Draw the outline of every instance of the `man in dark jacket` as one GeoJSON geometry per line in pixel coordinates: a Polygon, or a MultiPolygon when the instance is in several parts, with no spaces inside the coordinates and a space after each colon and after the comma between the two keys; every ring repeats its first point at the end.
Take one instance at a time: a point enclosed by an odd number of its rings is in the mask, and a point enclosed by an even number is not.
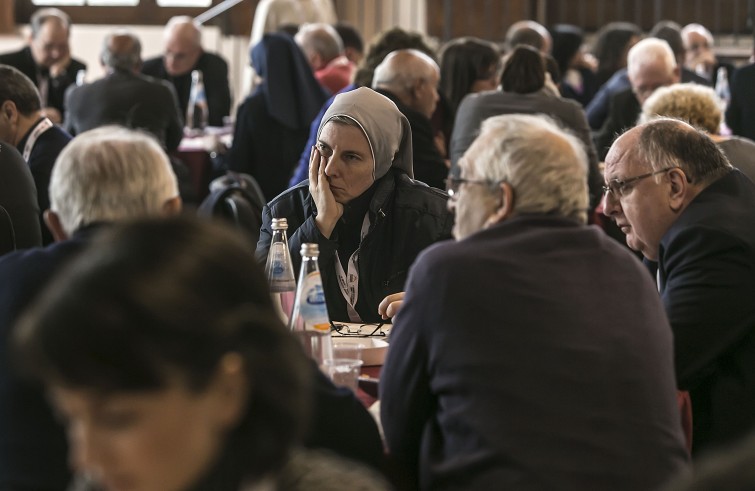
{"type": "Polygon", "coordinates": [[[734,442],[755,428],[755,302],[755,199],[755,184],[731,165],[716,144],[705,134],[678,120],[660,119],[632,129],[615,141],[606,159],[604,213],[613,219],[626,236],[628,247],[639,251],[650,261],[657,262],[658,288],[673,332],[676,378],[679,389],[689,391],[693,410],[693,453],[734,442]]]}
{"type": "Polygon", "coordinates": [[[182,117],[179,112],[177,98],[172,85],[168,82],[139,74],[141,63],[141,45],[139,39],[132,33],[125,31],[117,31],[106,36],[102,46],[101,62],[106,71],[106,76],[92,83],[77,87],[68,93],[67,100],[68,111],[65,124],[72,136],[106,124],[119,124],[127,127],[143,129],[153,134],[169,153],[174,151],[180,143],[183,133],[182,117]]]}
{"type": "Polygon", "coordinates": [[[439,148],[445,149],[445,142],[438,143],[432,129],[430,118],[435,110],[439,97],[437,89],[440,77],[438,66],[429,56],[417,50],[398,50],[387,55],[381,64],[376,68],[372,84],[373,89],[391,99],[408,119],[411,127],[413,144],[413,166],[415,178],[435,188],[445,189],[445,180],[448,174],[448,165],[439,148]]]}
{"type": "Polygon", "coordinates": [[[389,99],[365,87],[339,94],[324,116],[318,134],[318,144],[313,148],[308,180],[281,194],[263,209],[263,224],[257,248],[257,259],[264,264],[270,247],[272,218],[288,218],[289,249],[296,269],[301,261],[299,250],[302,243],[317,243],[320,251],[319,262],[330,318],[334,320],[374,322],[380,320],[378,305],[385,296],[403,290],[410,266],[419,252],[432,243],[450,237],[452,216],[446,207],[447,194],[412,179],[412,153],[411,132],[407,119],[389,99]]]}
{"type": "Polygon", "coordinates": [[[55,123],[61,123],[64,115],[64,95],[67,88],[75,83],[78,72],[86,69],[86,65],[70,56],[69,40],[71,23],[69,16],[61,10],[53,8],[45,8],[35,12],[31,19],[31,38],[28,46],[16,52],[0,55],[0,64],[6,64],[15,67],[35,83],[40,93],[45,114],[55,123]]]}
{"type": "Polygon", "coordinates": [[[52,242],[52,236],[42,222],[42,213],[49,208],[48,190],[51,172],[58,155],[71,139],[71,136],[43,115],[38,91],[31,80],[13,67],[0,64],[0,139],[14,145],[21,154],[28,166],[34,181],[39,212],[38,216],[44,246],[52,242]]]}
{"type": "Polygon", "coordinates": [[[172,18],[166,25],[164,52],[163,56],[151,58],[145,61],[141,69],[141,73],[172,83],[178,96],[180,110],[185,116],[189,101],[192,79],[192,71],[197,70],[202,72],[209,113],[208,122],[210,126],[223,126],[223,118],[229,115],[231,104],[231,97],[228,76],[228,64],[218,55],[204,51],[201,44],[201,29],[190,17],[180,16],[172,18]]]}

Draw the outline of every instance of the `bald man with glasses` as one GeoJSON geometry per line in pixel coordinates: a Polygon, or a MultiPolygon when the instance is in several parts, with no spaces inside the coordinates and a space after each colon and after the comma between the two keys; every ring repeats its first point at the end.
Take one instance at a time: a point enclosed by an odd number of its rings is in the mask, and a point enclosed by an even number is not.
{"type": "Polygon", "coordinates": [[[627,245],[643,254],[656,271],[657,285],[674,334],[675,366],[678,388],[690,392],[693,415],[693,454],[740,439],[755,427],[755,266],[755,184],[732,166],[714,142],[702,132],[678,120],[661,118],[629,130],[613,143],[606,159],[604,213],[612,219],[626,236],[627,245]]]}

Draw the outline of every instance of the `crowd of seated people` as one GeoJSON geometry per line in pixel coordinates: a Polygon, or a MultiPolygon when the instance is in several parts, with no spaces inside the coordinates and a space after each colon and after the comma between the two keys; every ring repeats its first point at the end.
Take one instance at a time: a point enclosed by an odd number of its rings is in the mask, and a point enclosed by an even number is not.
{"type": "Polygon", "coordinates": [[[265,198],[258,243],[183,206],[182,165],[175,157],[184,129],[194,70],[203,74],[210,126],[226,125],[234,107],[227,61],[202,46],[202,27],[189,17],[174,17],[165,26],[161,56],[142,61],[140,39],[122,28],[104,35],[100,59],[104,76],[85,84],[78,75],[86,67],[70,55],[71,19],[61,10],[46,7],[33,13],[28,47],[0,59],[0,491],[130,489],[134,491],[592,489],[650,490],[715,489],[704,484],[747,481],[742,462],[751,457],[755,418],[755,154],[755,64],[735,68],[715,56],[713,35],[702,25],[661,21],[646,35],[632,23],[609,23],[592,39],[577,25],[515,21],[501,39],[458,38],[436,47],[421,34],[393,27],[365,46],[356,27],[313,17],[261,31],[242,62],[253,66],[257,78],[250,94],[237,102],[232,143],[221,164],[257,184],[265,198]],[[274,219],[286,218],[289,253],[298,272],[302,244],[317,243],[323,295],[331,322],[392,324],[378,392],[379,405],[370,412],[356,394],[331,382],[277,317],[261,270],[270,251],[274,219]],[[722,102],[713,87],[730,79],[732,99],[722,102]]]}

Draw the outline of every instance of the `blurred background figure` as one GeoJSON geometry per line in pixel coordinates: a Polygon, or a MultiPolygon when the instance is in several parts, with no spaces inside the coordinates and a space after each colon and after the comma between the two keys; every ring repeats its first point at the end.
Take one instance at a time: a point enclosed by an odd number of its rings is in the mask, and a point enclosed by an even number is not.
{"type": "Polygon", "coordinates": [[[69,44],[71,24],[70,17],[63,11],[53,8],[45,8],[36,11],[30,19],[31,31],[28,46],[16,52],[0,55],[0,64],[6,64],[15,67],[35,83],[41,96],[43,111],[52,122],[61,124],[65,112],[64,97],[66,89],[75,82],[79,71],[87,69],[85,64],[71,57],[69,44]]]}
{"type": "MultiPolygon", "coordinates": [[[[0,489],[65,489],[70,479],[64,430],[50,408],[42,388],[21,379],[9,361],[9,342],[14,324],[20,314],[50,281],[53,276],[88,244],[95,232],[113,223],[143,217],[176,214],[181,208],[176,180],[164,151],[153,138],[145,134],[109,125],[79,135],[62,151],[53,169],[50,184],[50,210],[45,212],[45,220],[56,242],[44,248],[36,248],[7,255],[0,260],[0,489]]],[[[0,186],[5,185],[6,179],[0,179],[0,186]]],[[[4,148],[0,156],[8,154],[4,148]]]]}
{"type": "Polygon", "coordinates": [[[502,64],[500,52],[494,44],[478,38],[466,37],[452,40],[443,47],[440,53],[440,80],[439,89],[446,97],[454,116],[463,98],[468,94],[490,90],[494,90],[498,87],[502,64]]]}
{"type": "Polygon", "coordinates": [[[710,31],[702,25],[697,23],[686,24],[681,31],[681,35],[686,53],[684,62],[684,66],[705,79],[710,85],[715,87],[720,78],[719,69],[723,68],[726,74],[727,80],[731,77],[734,67],[730,64],[723,64],[719,62],[714,52],[714,38],[710,31]]]}
{"type": "Polygon", "coordinates": [[[577,26],[566,24],[556,24],[551,30],[553,41],[553,46],[551,54],[557,63],[561,77],[558,86],[561,96],[575,100],[580,103],[583,107],[587,106],[600,87],[595,72],[595,60],[583,50],[584,40],[584,32],[577,26]]]}
{"type": "Polygon", "coordinates": [[[712,88],[694,84],[678,84],[660,88],[647,99],[643,106],[640,122],[644,123],[660,116],[672,117],[685,121],[697,128],[703,130],[717,145],[723,152],[733,166],[741,171],[755,182],[755,142],[743,137],[722,135],[720,130],[723,121],[722,104],[712,88]]]}
{"type": "Polygon", "coordinates": [[[344,54],[354,65],[356,68],[364,57],[364,42],[361,33],[351,24],[344,22],[338,22],[333,26],[343,42],[344,54]]]}
{"type": "Polygon", "coordinates": [[[634,24],[623,22],[614,22],[606,25],[597,33],[592,52],[597,61],[596,78],[600,88],[586,108],[587,117],[591,129],[595,130],[600,128],[607,117],[610,98],[615,94],[629,87],[626,69],[628,52],[642,37],[641,29],[634,24]]]}
{"type": "Polygon", "coordinates": [[[553,42],[550,34],[546,28],[537,22],[530,20],[523,20],[514,23],[510,26],[505,35],[505,41],[504,41],[506,52],[510,52],[519,45],[528,45],[540,51],[545,54],[550,54],[553,42]]]}
{"type": "Polygon", "coordinates": [[[260,0],[255,10],[250,40],[250,46],[256,45],[262,38],[264,34],[276,32],[285,24],[298,26],[308,23],[320,23],[333,24],[338,21],[332,0],[260,0]]]}
{"type": "Polygon", "coordinates": [[[294,38],[297,44],[303,51],[318,81],[331,95],[336,93],[351,83],[356,67],[345,55],[343,43],[337,31],[328,24],[321,23],[319,24],[305,24],[300,27],[294,38]]]}
{"type": "Polygon", "coordinates": [[[328,95],[315,78],[307,59],[291,37],[286,34],[277,33],[266,35],[251,51],[251,62],[261,81],[253,93],[238,108],[232,146],[228,154],[229,166],[231,170],[250,174],[257,180],[265,197],[270,200],[286,189],[308,135],[309,127],[328,95]]]}
{"type": "Polygon", "coordinates": [[[190,95],[193,71],[198,70],[202,73],[209,113],[208,122],[209,126],[224,126],[223,118],[229,115],[231,106],[231,97],[228,76],[228,64],[223,58],[216,54],[204,51],[201,42],[201,27],[189,16],[178,16],[173,18],[165,25],[163,55],[147,59],[141,67],[141,73],[172,83],[178,96],[179,107],[182,115],[186,115],[190,95]]]}
{"type": "Polygon", "coordinates": [[[76,490],[116,489],[182,491],[193,489],[237,491],[248,487],[291,490],[346,489],[385,490],[389,488],[379,477],[355,463],[298,448],[311,411],[311,385],[309,364],[300,346],[274,312],[264,277],[241,237],[212,223],[186,219],[142,221],[107,231],[41,297],[20,324],[16,336],[19,359],[46,384],[53,404],[68,428],[70,459],[78,478],[76,490]]]}
{"type": "Polygon", "coordinates": [[[27,165],[20,153],[13,147],[6,143],[0,141],[0,255],[16,250],[37,246],[41,244],[41,235],[39,217],[40,212],[37,200],[37,194],[33,178],[27,165]]]}
{"type": "Polygon", "coordinates": [[[501,90],[471,94],[462,101],[456,116],[451,144],[451,174],[458,177],[458,161],[478,135],[483,121],[493,116],[516,113],[531,114],[547,114],[572,131],[582,141],[589,164],[588,178],[591,210],[600,201],[602,180],[598,166],[598,159],[591,140],[584,111],[576,101],[553,95],[546,87],[545,61],[542,53],[529,46],[520,45],[505,58],[501,80],[501,90]]]}
{"type": "Polygon", "coordinates": [[[626,67],[628,50],[642,38],[642,32],[638,25],[626,22],[612,22],[602,27],[597,33],[592,49],[592,53],[597,61],[596,77],[599,87],[604,84],[619,70],[626,67]]]}
{"type": "Polygon", "coordinates": [[[372,84],[373,89],[392,100],[401,112],[408,120],[411,127],[414,178],[438,189],[443,189],[448,172],[445,141],[441,138],[437,138],[432,128],[431,119],[439,101],[438,86],[440,75],[439,68],[435,61],[427,55],[417,50],[397,50],[387,55],[381,64],[376,67],[372,84]]]}
{"type": "MultiPolygon", "coordinates": [[[[14,68],[6,65],[0,65],[0,139],[15,146],[26,162],[34,180],[39,211],[39,217],[43,246],[51,243],[53,238],[43,221],[42,215],[50,206],[48,189],[52,170],[58,155],[71,139],[70,135],[44,115],[39,94],[32,81],[22,73],[14,68]]],[[[25,188],[20,185],[19,192],[25,188]]]]}

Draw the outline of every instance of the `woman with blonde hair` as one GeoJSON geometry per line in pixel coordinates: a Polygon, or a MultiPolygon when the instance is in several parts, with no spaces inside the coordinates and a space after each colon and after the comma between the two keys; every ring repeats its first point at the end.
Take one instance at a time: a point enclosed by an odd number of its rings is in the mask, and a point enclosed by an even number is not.
{"type": "Polygon", "coordinates": [[[647,100],[644,104],[640,118],[640,124],[657,117],[670,117],[683,120],[707,133],[716,143],[732,164],[755,182],[755,142],[746,138],[721,134],[721,127],[723,119],[723,113],[720,99],[711,88],[696,84],[676,84],[658,89],[647,100]]]}

